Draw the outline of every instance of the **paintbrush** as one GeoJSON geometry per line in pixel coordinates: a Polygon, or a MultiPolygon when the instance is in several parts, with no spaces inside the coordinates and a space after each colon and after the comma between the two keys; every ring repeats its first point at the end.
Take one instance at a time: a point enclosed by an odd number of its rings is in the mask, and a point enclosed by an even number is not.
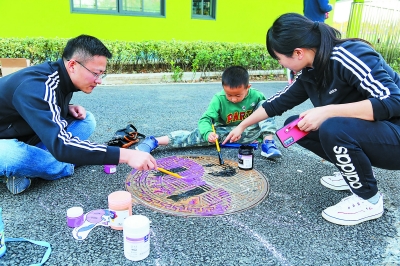
{"type": "MultiPolygon", "coordinates": [[[[219,161],[220,165],[223,165],[224,163],[220,150],[220,148],[218,138],[215,143],[216,145],[217,153],[218,151],[219,161]]],[[[214,123],[211,123],[212,129],[215,134],[216,134],[215,128],[213,124],[214,123]]]]}
{"type": "Polygon", "coordinates": [[[175,173],[174,173],[162,168],[158,167],[157,170],[163,173],[173,176],[177,178],[181,178],[183,177],[179,175],[175,173]]]}

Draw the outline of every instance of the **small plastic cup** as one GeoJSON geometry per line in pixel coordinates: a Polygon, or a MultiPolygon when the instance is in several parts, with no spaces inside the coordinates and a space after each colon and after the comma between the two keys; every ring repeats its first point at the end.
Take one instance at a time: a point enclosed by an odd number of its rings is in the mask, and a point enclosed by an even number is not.
{"type": "Polygon", "coordinates": [[[116,172],[116,165],[104,165],[104,172],[108,174],[112,174],[116,172]]]}
{"type": "Polygon", "coordinates": [[[84,217],[83,212],[83,208],[79,207],[72,207],[67,210],[67,225],[72,228],[78,227],[82,225],[84,221],[83,219],[84,217]]]}

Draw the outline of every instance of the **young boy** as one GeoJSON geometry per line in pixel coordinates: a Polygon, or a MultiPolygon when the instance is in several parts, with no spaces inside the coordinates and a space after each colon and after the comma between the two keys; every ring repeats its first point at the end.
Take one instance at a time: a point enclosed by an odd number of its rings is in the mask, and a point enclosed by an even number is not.
{"type": "MultiPolygon", "coordinates": [[[[219,138],[221,143],[234,127],[247,117],[266,100],[265,96],[260,92],[254,89],[250,88],[248,72],[243,67],[237,66],[233,66],[226,69],[222,75],[222,81],[223,91],[214,95],[207,109],[198,122],[198,128],[190,132],[181,130],[172,132],[165,136],[157,137],[149,136],[135,148],[139,150],[151,153],[159,145],[166,145],[177,148],[184,147],[203,146],[214,145],[219,138]],[[214,124],[216,133],[212,131],[212,122],[214,124]]],[[[282,155],[275,145],[273,138],[276,130],[276,126],[274,118],[269,118],[250,127],[243,133],[241,138],[238,143],[245,144],[251,143],[257,140],[263,140],[261,155],[267,158],[272,159],[280,158],[282,155]]]]}

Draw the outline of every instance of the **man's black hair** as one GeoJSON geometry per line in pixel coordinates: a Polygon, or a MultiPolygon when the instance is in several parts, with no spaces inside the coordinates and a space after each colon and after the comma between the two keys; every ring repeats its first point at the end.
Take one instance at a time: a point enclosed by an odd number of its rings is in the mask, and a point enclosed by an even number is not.
{"type": "Polygon", "coordinates": [[[109,59],[113,56],[105,45],[98,39],[92,36],[86,35],[80,35],[68,41],[66,46],[61,57],[65,60],[70,60],[73,56],[77,56],[83,61],[90,58],[94,56],[104,56],[109,59]]]}

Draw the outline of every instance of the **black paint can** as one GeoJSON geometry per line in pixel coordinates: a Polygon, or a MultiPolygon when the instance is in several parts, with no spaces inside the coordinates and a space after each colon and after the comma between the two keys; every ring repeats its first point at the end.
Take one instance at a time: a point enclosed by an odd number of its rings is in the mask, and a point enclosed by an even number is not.
{"type": "Polygon", "coordinates": [[[245,170],[249,170],[253,169],[254,158],[253,151],[254,153],[254,149],[252,146],[246,145],[242,145],[239,147],[238,158],[238,165],[239,169],[245,170]]]}

